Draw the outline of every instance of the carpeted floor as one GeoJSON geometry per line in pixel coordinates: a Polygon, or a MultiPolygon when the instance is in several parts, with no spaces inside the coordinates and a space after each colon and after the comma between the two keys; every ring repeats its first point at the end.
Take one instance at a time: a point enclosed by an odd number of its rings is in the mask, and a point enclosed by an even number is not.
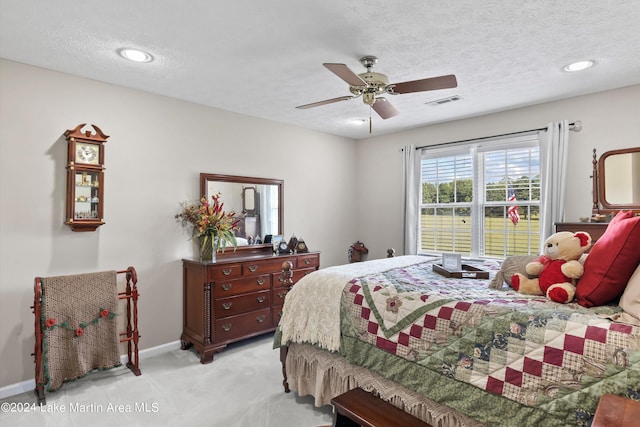
{"type": "Polygon", "coordinates": [[[67,383],[58,391],[46,394],[48,404],[41,408],[35,405],[36,399],[32,391],[1,400],[0,425],[28,427],[67,426],[71,427],[160,426],[268,427],[316,427],[332,425],[332,407],[315,408],[311,396],[301,397],[294,393],[283,393],[279,350],[272,350],[273,334],[263,336],[231,345],[215,355],[212,364],[200,365],[198,355],[192,350],[176,350],[140,361],[142,376],[136,377],[127,368],[118,368],[108,371],[91,373],[78,381],[67,383]]]}

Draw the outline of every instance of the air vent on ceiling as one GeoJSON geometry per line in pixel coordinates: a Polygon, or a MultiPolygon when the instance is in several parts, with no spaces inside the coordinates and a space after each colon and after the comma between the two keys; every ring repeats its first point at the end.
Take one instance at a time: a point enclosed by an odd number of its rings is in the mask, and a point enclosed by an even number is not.
{"type": "Polygon", "coordinates": [[[437,106],[460,100],[462,99],[461,97],[457,95],[453,95],[453,96],[448,97],[426,103],[426,105],[433,106],[437,106]]]}

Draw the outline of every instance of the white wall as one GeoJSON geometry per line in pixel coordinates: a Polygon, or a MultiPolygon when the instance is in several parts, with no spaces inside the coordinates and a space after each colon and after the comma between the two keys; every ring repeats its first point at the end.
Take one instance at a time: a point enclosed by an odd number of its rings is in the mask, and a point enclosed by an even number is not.
{"type": "Polygon", "coordinates": [[[253,118],[12,62],[0,59],[0,361],[0,387],[33,378],[34,322],[30,307],[33,303],[33,282],[35,277],[119,269],[132,265],[137,269],[140,289],[140,317],[141,345],[143,349],[179,340],[182,329],[182,258],[194,256],[194,248],[189,236],[174,220],[180,201],[197,199],[199,195],[199,172],[284,179],[285,198],[284,232],[304,237],[311,250],[320,250],[322,267],[346,262],[346,249],[355,239],[355,218],[343,213],[355,211],[355,141],[253,118]],[[64,224],[67,144],[63,132],[85,122],[97,124],[110,137],[106,143],[105,224],[93,233],[74,233],[64,224]]]}
{"type": "MultiPolygon", "coordinates": [[[[402,253],[402,147],[409,144],[419,146],[475,138],[544,127],[549,123],[566,119],[570,121],[581,120],[583,127],[582,132],[570,132],[570,146],[565,221],[578,221],[580,217],[590,216],[592,204],[592,152],[595,147],[599,155],[608,150],[640,146],[640,85],[572,98],[504,112],[429,126],[394,134],[371,138],[358,143],[358,201],[359,211],[358,234],[376,257],[383,257],[386,249],[393,246],[397,254],[402,253]]],[[[454,103],[440,108],[456,108],[454,103]]]]}

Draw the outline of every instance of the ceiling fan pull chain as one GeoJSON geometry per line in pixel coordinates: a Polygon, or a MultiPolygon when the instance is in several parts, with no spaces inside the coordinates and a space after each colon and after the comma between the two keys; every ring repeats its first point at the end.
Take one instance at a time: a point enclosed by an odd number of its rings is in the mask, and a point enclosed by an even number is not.
{"type": "Polygon", "coordinates": [[[371,111],[372,107],[370,106],[369,124],[369,133],[372,134],[372,124],[371,111]]]}

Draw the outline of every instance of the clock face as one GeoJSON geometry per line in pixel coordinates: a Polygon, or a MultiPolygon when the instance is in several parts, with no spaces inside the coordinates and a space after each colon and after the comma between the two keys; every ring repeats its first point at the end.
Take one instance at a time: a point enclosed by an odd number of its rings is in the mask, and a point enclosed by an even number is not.
{"type": "Polygon", "coordinates": [[[283,239],[278,245],[278,252],[282,254],[286,253],[290,253],[290,249],[287,243],[283,239]]]}
{"type": "Polygon", "coordinates": [[[76,163],[95,164],[99,164],[99,147],[93,144],[77,143],[76,146],[76,163]]]}

